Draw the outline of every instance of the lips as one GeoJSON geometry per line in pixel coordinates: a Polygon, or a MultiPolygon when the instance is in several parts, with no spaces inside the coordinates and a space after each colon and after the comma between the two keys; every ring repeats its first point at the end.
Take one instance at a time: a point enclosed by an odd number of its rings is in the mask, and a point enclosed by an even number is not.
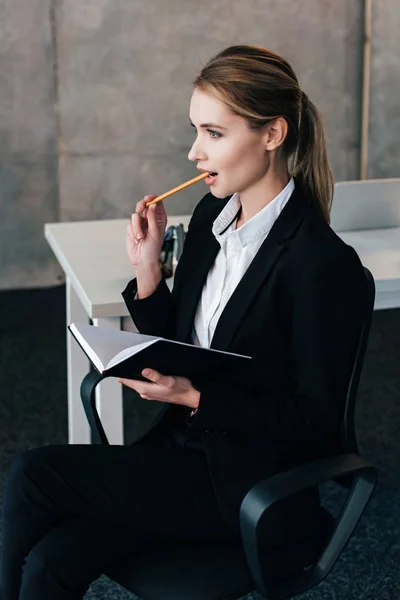
{"type": "Polygon", "coordinates": [[[215,182],[218,174],[216,173],[212,173],[210,170],[209,172],[209,176],[204,179],[206,180],[204,180],[206,184],[212,186],[215,182]]]}
{"type": "Polygon", "coordinates": [[[208,173],[208,175],[204,180],[204,182],[208,185],[213,185],[219,173],[197,167],[199,171],[201,171],[205,173],[208,173]]]}
{"type": "Polygon", "coordinates": [[[217,172],[213,172],[209,170],[201,168],[198,168],[198,170],[205,173],[209,173],[210,175],[211,176],[215,176],[219,174],[217,172]]]}

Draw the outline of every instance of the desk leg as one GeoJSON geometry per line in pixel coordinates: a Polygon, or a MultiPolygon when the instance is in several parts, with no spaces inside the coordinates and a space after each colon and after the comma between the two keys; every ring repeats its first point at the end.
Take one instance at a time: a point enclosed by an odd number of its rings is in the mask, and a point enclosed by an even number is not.
{"type": "MultiPolygon", "coordinates": [[[[101,421],[110,444],[117,445],[123,445],[123,409],[122,386],[115,378],[107,378],[99,384],[96,389],[96,405],[101,421]]],[[[112,318],[99,318],[93,319],[93,324],[100,327],[120,330],[121,326],[121,319],[117,317],[112,318]]]]}
{"type": "MultiPolygon", "coordinates": [[[[90,428],[83,407],[80,396],[80,387],[82,380],[90,370],[89,362],[79,346],[74,339],[71,333],[67,330],[67,371],[68,393],[68,438],[69,444],[91,444],[90,428]]],[[[69,278],[67,276],[66,287],[67,325],[69,325],[73,322],[88,322],[88,316],[81,302],[75,292],[69,278]]]]}

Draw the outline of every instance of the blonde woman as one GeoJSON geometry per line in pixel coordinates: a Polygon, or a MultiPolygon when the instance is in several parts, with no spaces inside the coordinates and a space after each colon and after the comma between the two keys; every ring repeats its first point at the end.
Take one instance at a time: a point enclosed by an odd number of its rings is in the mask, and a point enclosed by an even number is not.
{"type": "MultiPolygon", "coordinates": [[[[290,65],[275,52],[255,46],[232,46],[210,60],[195,79],[189,117],[194,129],[194,142],[188,156],[198,169],[212,173],[205,181],[210,188],[193,213],[171,295],[160,273],[159,256],[167,220],[163,204],[144,208],[151,195],[138,202],[127,231],[127,250],[136,275],[122,294],[140,332],[252,356],[247,372],[199,382],[144,369],[148,381],[120,380],[146,399],[163,403],[166,409],[150,434],[131,446],[50,446],[23,453],[13,460],[7,486],[3,513],[2,600],[79,600],[91,582],[112,564],[137,551],[151,540],[227,540],[239,544],[239,506],[253,484],[281,470],[326,455],[339,434],[340,418],[362,320],[366,283],[359,257],[328,226],[333,186],[321,116],[301,87],[290,65]]],[[[324,540],[329,520],[319,504],[318,490],[312,489],[279,506],[267,526],[271,561],[276,553],[295,548],[302,552],[305,567],[324,540]]]]}

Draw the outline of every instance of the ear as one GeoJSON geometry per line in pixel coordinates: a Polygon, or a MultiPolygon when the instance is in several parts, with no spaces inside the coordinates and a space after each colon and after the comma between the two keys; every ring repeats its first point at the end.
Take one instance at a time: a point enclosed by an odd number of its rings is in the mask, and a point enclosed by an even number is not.
{"type": "Polygon", "coordinates": [[[264,139],[264,145],[266,150],[271,151],[275,150],[282,145],[287,135],[288,131],[288,124],[286,120],[282,117],[278,117],[269,123],[266,128],[264,139]]]}

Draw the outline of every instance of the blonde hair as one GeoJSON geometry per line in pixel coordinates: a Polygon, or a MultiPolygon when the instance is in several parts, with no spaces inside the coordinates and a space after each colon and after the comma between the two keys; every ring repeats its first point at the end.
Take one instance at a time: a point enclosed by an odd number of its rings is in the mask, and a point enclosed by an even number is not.
{"type": "Polygon", "coordinates": [[[333,191],[333,178],[328,160],[324,128],[321,116],[315,106],[301,89],[294,71],[285,59],[270,50],[256,46],[236,45],[228,48],[219,53],[206,64],[194,81],[194,86],[205,92],[211,93],[224,103],[233,113],[245,118],[252,129],[260,129],[276,117],[282,117],[288,122],[288,131],[282,148],[288,160],[289,171],[303,186],[307,195],[311,196],[320,215],[329,223],[333,191]]]}

